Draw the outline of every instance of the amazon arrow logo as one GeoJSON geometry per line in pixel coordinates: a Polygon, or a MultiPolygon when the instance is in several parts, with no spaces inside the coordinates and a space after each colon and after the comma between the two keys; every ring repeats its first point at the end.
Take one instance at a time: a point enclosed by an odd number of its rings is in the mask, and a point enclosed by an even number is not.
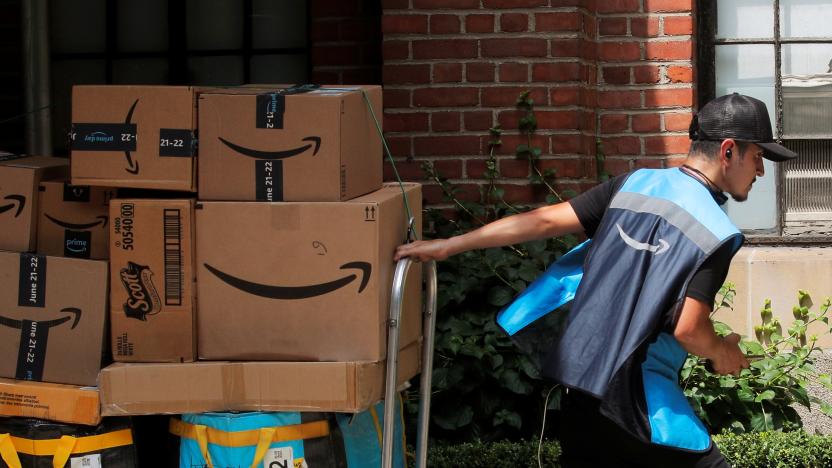
{"type": "MultiPolygon", "coordinates": [[[[130,151],[125,151],[125,155],[127,160],[128,166],[125,170],[129,173],[136,175],[139,171],[139,166],[138,161],[133,161],[130,151]]],[[[125,124],[131,124],[131,122],[134,111],[139,99],[136,99],[130,108],[127,115],[125,120],[125,124]]]]}
{"type": "MultiPolygon", "coordinates": [[[[359,277],[355,274],[351,274],[329,282],[304,286],[282,286],[259,284],[236,277],[221,271],[207,264],[203,264],[209,271],[224,282],[235,288],[250,294],[271,299],[304,299],[319,296],[332,292],[349,284],[359,277]]],[[[355,269],[360,270],[361,278],[358,293],[363,292],[370,278],[371,272],[371,265],[367,262],[350,262],[341,266],[340,270],[355,269]]]]}
{"type": "Polygon", "coordinates": [[[53,223],[66,229],[79,230],[85,230],[90,229],[99,225],[100,224],[103,228],[107,226],[108,222],[108,216],[101,215],[97,217],[98,221],[92,223],[88,223],[78,224],[66,222],[53,217],[48,214],[44,213],[44,216],[53,223]]]}
{"type": "Polygon", "coordinates": [[[302,139],[302,141],[311,143],[288,150],[276,151],[265,151],[248,148],[235,144],[221,137],[217,137],[221,142],[229,148],[238,153],[245,156],[258,159],[279,160],[289,158],[303,153],[314,146],[313,156],[317,154],[320,148],[321,142],[321,138],[317,136],[310,136],[302,139]]]}
{"type": "Polygon", "coordinates": [[[655,255],[659,255],[665,252],[670,248],[670,244],[663,239],[659,239],[657,245],[652,245],[648,243],[637,241],[625,233],[620,224],[616,223],[619,234],[623,241],[629,246],[637,250],[643,250],[651,252],[655,255]]]}
{"type": "MultiPolygon", "coordinates": [[[[46,321],[37,321],[38,327],[51,328],[58,326],[74,318],[71,329],[75,329],[80,320],[82,312],[80,308],[65,308],[60,310],[63,313],[69,313],[73,316],[67,316],[57,319],[46,321]]],[[[24,326],[24,320],[16,320],[0,315],[0,325],[16,329],[22,330],[24,326]]]]}
{"type": "Polygon", "coordinates": [[[0,214],[10,210],[16,206],[17,208],[14,217],[19,217],[25,205],[26,201],[26,197],[22,195],[9,195],[5,197],[4,196],[4,200],[11,200],[11,203],[4,205],[0,205],[0,214]]]}

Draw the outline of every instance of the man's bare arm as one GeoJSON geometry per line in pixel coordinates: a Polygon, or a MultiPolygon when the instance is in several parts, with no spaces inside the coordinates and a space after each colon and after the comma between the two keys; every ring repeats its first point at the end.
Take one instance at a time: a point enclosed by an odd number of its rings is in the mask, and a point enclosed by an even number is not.
{"type": "Polygon", "coordinates": [[[738,345],[741,336],[734,333],[723,338],[717,335],[710,320],[711,306],[694,298],[687,297],[683,304],[681,313],[674,332],[674,336],[685,350],[694,355],[710,360],[714,370],[720,374],[736,374],[750,365],[738,345]]]}

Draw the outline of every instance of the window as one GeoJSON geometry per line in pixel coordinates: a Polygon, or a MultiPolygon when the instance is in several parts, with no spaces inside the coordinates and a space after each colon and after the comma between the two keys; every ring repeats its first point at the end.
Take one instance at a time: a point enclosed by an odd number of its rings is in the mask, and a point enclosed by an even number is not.
{"type": "Polygon", "coordinates": [[[57,152],[65,152],[70,113],[71,86],[75,84],[156,84],[235,85],[246,83],[306,83],[308,68],[307,0],[62,0],[50,2],[50,22],[52,109],[54,146],[57,152]]]}
{"type": "Polygon", "coordinates": [[[699,89],[700,105],[717,96],[737,92],[762,100],[768,107],[776,139],[801,155],[795,161],[777,164],[766,161],[766,176],[756,182],[747,202],[741,205],[729,200],[726,210],[738,227],[753,235],[812,238],[832,235],[832,24],[827,20],[832,12],[832,0],[745,0],[738,2],[700,0],[699,5],[699,89]]]}

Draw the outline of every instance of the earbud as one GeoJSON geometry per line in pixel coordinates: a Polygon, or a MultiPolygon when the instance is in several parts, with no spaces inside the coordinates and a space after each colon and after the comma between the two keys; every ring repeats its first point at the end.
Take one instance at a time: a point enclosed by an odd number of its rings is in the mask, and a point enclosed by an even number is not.
{"type": "Polygon", "coordinates": [[[727,149],[725,153],[726,158],[729,159],[732,157],[732,153],[731,149],[727,149]]]}

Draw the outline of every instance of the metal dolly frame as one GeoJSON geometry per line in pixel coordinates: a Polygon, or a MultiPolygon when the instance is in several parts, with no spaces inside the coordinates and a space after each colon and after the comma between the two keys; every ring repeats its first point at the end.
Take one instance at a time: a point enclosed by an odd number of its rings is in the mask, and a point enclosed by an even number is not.
{"type": "MultiPolygon", "coordinates": [[[[416,468],[425,468],[427,461],[428,435],[431,394],[434,342],[437,302],[437,270],[435,261],[424,262],[423,273],[425,277],[426,289],[423,317],[423,345],[416,454],[416,468]]],[[[403,302],[404,287],[408,272],[414,261],[409,258],[403,258],[397,263],[394,275],[388,324],[387,366],[386,371],[385,402],[395,401],[397,390],[399,337],[400,331],[399,327],[403,302]]],[[[393,468],[394,425],[396,404],[385,404],[384,415],[382,453],[382,468],[393,468]]]]}

